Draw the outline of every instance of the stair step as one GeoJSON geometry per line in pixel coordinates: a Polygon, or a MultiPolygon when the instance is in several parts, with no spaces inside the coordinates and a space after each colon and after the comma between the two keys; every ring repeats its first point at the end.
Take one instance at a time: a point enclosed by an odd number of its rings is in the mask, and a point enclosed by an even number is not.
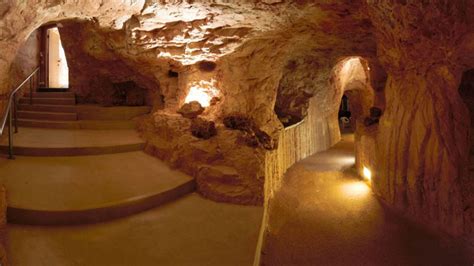
{"type": "MultiPolygon", "coordinates": [[[[118,153],[143,150],[145,143],[134,129],[118,130],[83,130],[53,129],[37,128],[19,127],[18,133],[15,134],[14,143],[14,154],[28,156],[76,156],[106,154],[118,153]]],[[[0,142],[0,153],[8,153],[8,140],[4,138],[0,142]]]]}
{"type": "MultiPolygon", "coordinates": [[[[72,92],[34,92],[33,94],[33,98],[75,98],[75,94],[72,92]]],[[[30,93],[28,92],[23,96],[27,98],[30,96],[30,93]]]]}
{"type": "Polygon", "coordinates": [[[151,111],[151,107],[147,106],[121,106],[105,107],[97,105],[77,105],[77,109],[78,119],[83,120],[129,120],[135,117],[149,113],[151,111]]]}
{"type": "Polygon", "coordinates": [[[18,125],[22,127],[29,127],[44,128],[65,129],[80,129],[80,124],[75,121],[60,121],[44,120],[28,119],[24,119],[20,118],[19,120],[18,118],[18,125]]]}
{"type": "Polygon", "coordinates": [[[80,121],[76,121],[80,124],[80,129],[101,129],[99,130],[106,129],[135,129],[136,127],[136,122],[132,120],[78,120],[80,121]]]}
{"type": "Polygon", "coordinates": [[[13,223],[41,225],[63,225],[101,222],[129,215],[153,208],[174,200],[194,191],[196,183],[192,177],[172,169],[163,162],[140,151],[123,153],[72,157],[24,157],[18,156],[16,160],[5,160],[0,165],[0,171],[2,175],[2,180],[9,192],[7,216],[8,222],[13,223]]]}
{"type": "MultiPolygon", "coordinates": [[[[14,150],[14,154],[21,156],[36,156],[41,157],[48,156],[46,157],[67,156],[81,156],[92,155],[111,154],[129,152],[143,150],[145,143],[132,143],[128,144],[120,144],[105,146],[93,146],[71,147],[27,147],[15,145],[14,150]]],[[[9,146],[0,144],[0,153],[7,154],[9,146]]]]}
{"type": "Polygon", "coordinates": [[[48,128],[59,129],[122,129],[132,129],[136,127],[136,122],[132,120],[89,120],[67,121],[39,120],[33,119],[18,119],[18,125],[24,127],[48,128]]]}
{"type": "MultiPolygon", "coordinates": [[[[76,98],[33,98],[33,104],[55,105],[74,105],[76,104],[75,99],[76,98]]],[[[28,98],[22,97],[24,98],[20,98],[20,104],[28,104],[30,103],[30,99],[28,98]]]]}
{"type": "Polygon", "coordinates": [[[194,180],[190,179],[185,182],[183,182],[172,187],[155,192],[124,199],[117,201],[96,206],[92,206],[87,209],[57,210],[52,210],[32,209],[13,206],[7,206],[7,217],[8,223],[30,225],[72,225],[87,224],[110,221],[111,220],[124,217],[142,212],[176,200],[196,190],[196,185],[194,180]]]}
{"type": "Polygon", "coordinates": [[[41,88],[37,88],[37,92],[69,92],[69,88],[55,88],[43,87],[39,87],[41,88]]]}
{"type": "Polygon", "coordinates": [[[48,105],[36,104],[30,105],[29,102],[25,104],[19,104],[18,107],[19,110],[31,111],[44,112],[58,112],[71,113],[76,112],[76,105],[48,105]]]}
{"type": "Polygon", "coordinates": [[[18,111],[18,117],[21,118],[25,119],[44,120],[49,120],[56,121],[60,120],[65,121],[73,121],[77,120],[77,115],[76,113],[68,112],[47,112],[25,111],[18,111]]]}

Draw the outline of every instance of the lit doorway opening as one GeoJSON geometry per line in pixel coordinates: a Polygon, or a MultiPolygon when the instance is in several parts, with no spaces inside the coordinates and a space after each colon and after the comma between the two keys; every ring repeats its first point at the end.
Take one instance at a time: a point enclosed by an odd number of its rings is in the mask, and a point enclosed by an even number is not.
{"type": "Polygon", "coordinates": [[[62,45],[59,31],[57,27],[52,27],[47,30],[47,49],[48,61],[47,65],[48,69],[48,88],[69,88],[69,71],[67,62],[64,50],[62,45]]]}

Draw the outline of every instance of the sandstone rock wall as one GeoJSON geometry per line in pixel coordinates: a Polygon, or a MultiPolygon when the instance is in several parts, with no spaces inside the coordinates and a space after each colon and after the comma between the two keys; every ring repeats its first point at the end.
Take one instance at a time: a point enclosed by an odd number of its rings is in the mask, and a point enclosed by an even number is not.
{"type": "Polygon", "coordinates": [[[474,20],[470,15],[474,8],[474,3],[469,1],[435,1],[429,2],[401,1],[382,1],[369,3],[372,20],[376,28],[379,58],[388,75],[387,85],[385,90],[386,108],[378,129],[375,174],[373,185],[374,191],[391,205],[407,213],[412,217],[451,234],[459,236],[463,235],[472,240],[473,217],[472,212],[472,177],[466,176],[469,150],[469,113],[458,92],[458,88],[463,69],[473,65],[472,54],[472,35],[474,27],[474,20]]]}
{"type": "Polygon", "coordinates": [[[161,111],[154,114],[152,119],[147,118],[141,123],[140,130],[147,143],[145,151],[158,157],[190,175],[196,177],[199,192],[207,197],[217,201],[231,202],[236,203],[258,205],[263,203],[263,189],[265,176],[264,167],[264,150],[243,145],[238,142],[243,133],[237,130],[226,129],[223,124],[217,124],[217,135],[207,140],[198,138],[191,134],[191,120],[180,115],[161,111]]]}
{"type": "MultiPolygon", "coordinates": [[[[39,66],[40,60],[39,54],[40,46],[39,48],[40,37],[38,31],[34,31],[22,45],[21,48],[16,56],[13,60],[9,74],[9,83],[11,87],[10,90],[5,90],[4,92],[0,94],[0,110],[4,110],[9,95],[9,91],[22,83],[26,77],[27,77],[39,66]]],[[[25,90],[29,89],[29,82],[24,87],[25,90]]]]}
{"type": "Polygon", "coordinates": [[[107,30],[100,27],[99,23],[87,20],[67,20],[60,23],[59,31],[68,62],[70,75],[69,86],[71,91],[75,92],[79,103],[99,103],[105,105],[129,105],[125,102],[120,104],[119,94],[147,94],[146,100],[151,105],[154,103],[160,106],[160,102],[154,102],[153,96],[160,93],[160,84],[154,80],[150,69],[145,69],[144,65],[136,64],[134,60],[126,60],[127,56],[120,56],[121,48],[127,45],[127,35],[125,31],[121,29],[113,30],[107,30]],[[137,85],[125,88],[121,92],[117,86],[128,83],[137,85]]]}
{"type": "MultiPolygon", "coordinates": [[[[374,125],[367,127],[363,125],[359,125],[357,130],[358,130],[354,137],[355,147],[356,166],[356,170],[362,178],[366,179],[367,177],[364,176],[364,169],[370,170],[371,179],[381,178],[380,177],[377,172],[373,172],[377,168],[378,162],[380,159],[376,157],[377,139],[378,125],[374,125]]],[[[372,180],[365,180],[371,185],[372,180]]]]}
{"type": "Polygon", "coordinates": [[[21,47],[18,53],[15,58],[13,63],[11,67],[10,76],[11,84],[15,87],[18,85],[39,66],[40,60],[40,56],[39,52],[40,48],[40,35],[38,31],[33,31],[23,45],[21,47]]]}

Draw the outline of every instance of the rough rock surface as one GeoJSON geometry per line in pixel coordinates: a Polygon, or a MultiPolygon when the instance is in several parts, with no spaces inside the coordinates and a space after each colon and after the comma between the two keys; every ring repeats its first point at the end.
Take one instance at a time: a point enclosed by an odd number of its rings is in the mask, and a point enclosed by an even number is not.
{"type": "Polygon", "coordinates": [[[434,1],[429,3],[404,1],[382,1],[369,4],[369,10],[376,30],[379,58],[388,75],[387,85],[385,89],[386,107],[378,128],[375,173],[373,184],[374,191],[390,204],[408,213],[413,217],[453,235],[464,235],[468,239],[473,239],[474,216],[472,183],[474,179],[467,171],[469,154],[469,116],[468,109],[459,95],[459,85],[463,71],[474,66],[473,53],[474,19],[470,15],[474,10],[474,1],[434,1]]]}
{"type": "Polygon", "coordinates": [[[98,22],[89,20],[68,20],[61,22],[59,29],[64,50],[69,64],[71,90],[75,92],[80,103],[99,103],[105,105],[143,105],[148,102],[159,101],[159,83],[155,82],[151,77],[146,75],[149,71],[134,65],[126,61],[127,57],[121,57],[117,54],[122,50],[118,48],[123,46],[126,41],[126,35],[122,30],[110,31],[100,26],[98,22]]]}
{"type": "Polygon", "coordinates": [[[191,101],[191,102],[183,104],[183,105],[177,112],[181,114],[184,117],[192,119],[203,113],[204,109],[199,102],[195,101],[191,101]]]}
{"type": "Polygon", "coordinates": [[[298,123],[308,115],[309,99],[314,96],[316,88],[315,84],[327,82],[327,75],[321,75],[321,71],[320,60],[305,56],[307,57],[290,60],[285,67],[282,79],[280,81],[275,106],[275,111],[279,119],[286,127],[298,123]],[[308,71],[310,69],[313,71],[308,71]]]}
{"type": "MultiPolygon", "coordinates": [[[[12,89],[17,86],[39,66],[39,62],[40,58],[39,53],[39,36],[38,31],[34,31],[21,46],[21,48],[15,58],[11,65],[9,73],[9,82],[8,89],[12,89]]],[[[9,90],[5,90],[2,92],[0,88],[0,110],[4,110],[6,101],[8,98],[9,90]]],[[[29,83],[22,87],[24,91],[29,90],[29,83]]]]}
{"type": "Polygon", "coordinates": [[[140,130],[147,143],[145,151],[158,157],[168,162],[173,166],[197,178],[199,192],[209,198],[220,201],[254,205],[263,203],[263,187],[265,174],[264,167],[264,150],[257,148],[252,148],[245,145],[237,145],[235,141],[240,133],[234,130],[228,130],[221,124],[216,125],[217,134],[209,139],[196,138],[192,135],[191,128],[192,121],[178,114],[159,111],[150,118],[144,118],[140,125],[140,130]],[[218,173],[226,174],[218,178],[218,173]],[[216,165],[224,167],[215,169],[216,165]],[[234,173],[229,176],[229,172],[234,173]]]}
{"type": "Polygon", "coordinates": [[[217,133],[216,127],[214,122],[210,121],[200,118],[196,118],[192,120],[191,127],[191,132],[193,136],[203,139],[208,139],[216,135],[217,133]]]}
{"type": "Polygon", "coordinates": [[[223,119],[223,122],[226,127],[230,129],[234,129],[242,131],[243,133],[238,140],[243,143],[251,147],[261,147],[270,150],[275,149],[277,145],[273,139],[265,132],[259,129],[253,120],[245,115],[237,113],[228,116],[223,119]]]}

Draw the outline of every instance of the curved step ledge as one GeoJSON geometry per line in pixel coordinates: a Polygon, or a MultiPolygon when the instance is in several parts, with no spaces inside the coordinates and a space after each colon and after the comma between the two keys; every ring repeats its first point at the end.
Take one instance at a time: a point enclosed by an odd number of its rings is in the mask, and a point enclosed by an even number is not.
{"type": "Polygon", "coordinates": [[[20,110],[16,113],[18,113],[18,117],[21,119],[42,119],[56,121],[76,121],[77,119],[77,114],[72,112],[71,113],[63,112],[44,112],[26,111],[20,110]]]}
{"type": "MultiPolygon", "coordinates": [[[[75,100],[75,93],[71,92],[33,92],[32,97],[35,98],[74,98],[75,100]]],[[[29,99],[30,95],[30,93],[28,92],[26,92],[23,97],[24,98],[29,99]]]]}
{"type": "MultiPolygon", "coordinates": [[[[93,155],[119,153],[143,150],[144,146],[144,141],[140,138],[135,130],[75,130],[53,129],[27,128],[19,128],[19,133],[14,135],[14,154],[18,155],[33,156],[70,156],[93,155]]],[[[0,153],[7,153],[8,149],[8,143],[6,138],[0,141],[0,153]]]]}
{"type": "Polygon", "coordinates": [[[7,206],[7,219],[9,223],[33,225],[69,225],[95,223],[102,222],[118,218],[124,217],[147,210],[177,199],[195,190],[195,183],[193,179],[180,185],[168,190],[158,192],[154,194],[139,196],[108,204],[94,208],[78,210],[36,210],[20,208],[12,206],[7,206]]]}
{"type": "Polygon", "coordinates": [[[37,104],[33,105],[27,104],[19,104],[18,109],[18,111],[22,111],[43,112],[57,112],[76,113],[77,106],[75,105],[45,105],[37,104]]]}
{"type": "Polygon", "coordinates": [[[23,127],[38,128],[63,129],[70,129],[95,130],[118,129],[132,129],[136,128],[136,122],[132,120],[78,120],[74,121],[68,120],[61,121],[55,120],[40,120],[19,118],[18,121],[19,126],[23,127]]]}
{"type": "MultiPolygon", "coordinates": [[[[96,155],[119,153],[122,153],[134,151],[139,151],[144,149],[145,143],[141,142],[142,143],[124,144],[120,145],[100,146],[69,147],[32,147],[14,146],[14,154],[24,156],[73,156],[96,155]]],[[[0,145],[0,153],[8,154],[8,146],[0,145]]]]}
{"type": "MultiPolygon", "coordinates": [[[[32,104],[37,104],[56,105],[75,105],[76,101],[74,97],[70,98],[33,98],[32,100],[32,104]]],[[[19,101],[20,104],[27,104],[31,103],[29,98],[20,98],[19,101]]]]}
{"type": "Polygon", "coordinates": [[[30,157],[18,156],[16,160],[0,159],[0,181],[5,187],[8,194],[7,205],[7,218],[9,222],[22,224],[43,225],[78,224],[99,222],[126,216],[149,209],[179,198],[195,190],[195,179],[179,171],[172,169],[164,162],[141,151],[124,153],[90,156],[68,157],[30,157]]]}

